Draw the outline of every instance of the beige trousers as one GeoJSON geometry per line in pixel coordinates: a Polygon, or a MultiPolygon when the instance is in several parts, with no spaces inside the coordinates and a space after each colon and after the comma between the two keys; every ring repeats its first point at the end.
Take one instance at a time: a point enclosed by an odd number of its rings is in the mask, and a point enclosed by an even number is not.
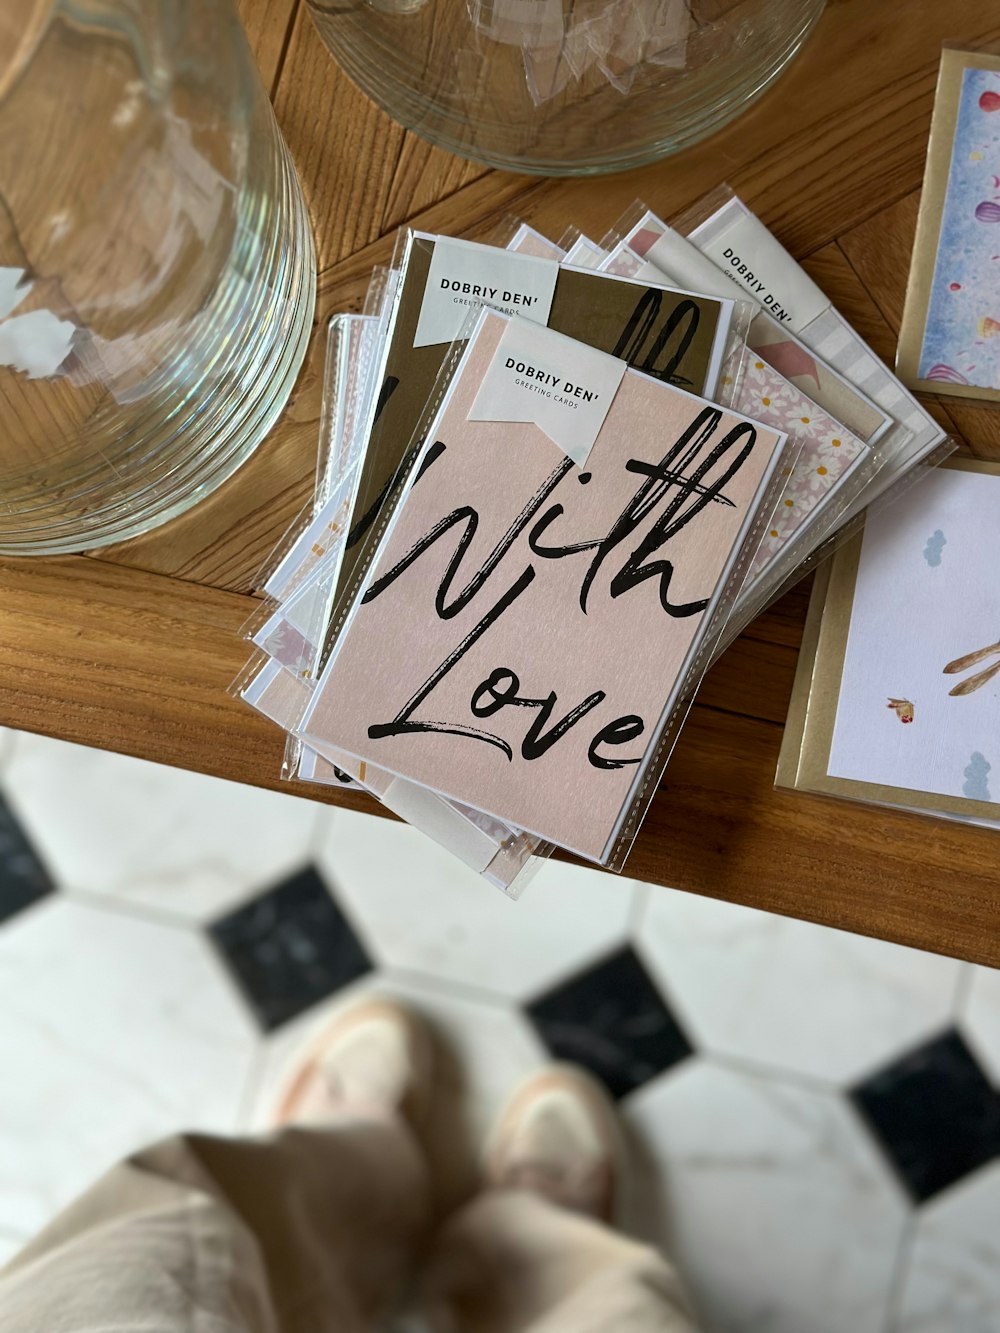
{"type": "Polygon", "coordinates": [[[431,1237],[430,1181],[423,1154],[403,1123],[346,1122],[327,1129],[288,1128],[266,1140],[228,1140],[190,1135],[169,1140],[117,1166],[56,1220],[0,1274],[0,1328],[5,1333],[365,1333],[378,1327],[422,1267],[425,1308],[435,1327],[453,1333],[694,1333],[673,1270],[656,1252],[524,1192],[498,1191],[481,1194],[431,1237]]]}

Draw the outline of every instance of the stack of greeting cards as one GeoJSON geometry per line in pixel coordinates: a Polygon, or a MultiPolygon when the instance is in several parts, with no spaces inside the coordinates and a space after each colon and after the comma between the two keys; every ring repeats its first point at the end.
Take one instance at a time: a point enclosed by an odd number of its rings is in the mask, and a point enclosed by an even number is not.
{"type": "Polygon", "coordinates": [[[357,783],[508,892],[515,892],[531,859],[557,845],[605,867],[621,869],[704,671],[729,640],[880,494],[939,452],[944,435],[753,214],[728,191],[671,227],[639,205],[599,244],[573,233],[559,245],[516,223],[494,246],[416,232],[402,234],[391,268],[375,273],[364,312],[331,321],[315,503],[263,573],[264,609],[248,629],[255,655],[236,687],[241,697],[289,732],[287,771],[309,781],[357,783]]]}

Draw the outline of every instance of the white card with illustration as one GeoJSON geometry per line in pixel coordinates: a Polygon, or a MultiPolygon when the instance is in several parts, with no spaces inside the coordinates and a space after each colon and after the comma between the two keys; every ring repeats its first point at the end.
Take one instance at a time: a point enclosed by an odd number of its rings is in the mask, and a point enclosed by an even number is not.
{"type": "Polygon", "coordinates": [[[839,552],[834,560],[818,633],[796,786],[980,821],[1000,820],[1000,561],[1000,466],[961,458],[934,470],[902,497],[868,516],[861,542],[839,552]]]}

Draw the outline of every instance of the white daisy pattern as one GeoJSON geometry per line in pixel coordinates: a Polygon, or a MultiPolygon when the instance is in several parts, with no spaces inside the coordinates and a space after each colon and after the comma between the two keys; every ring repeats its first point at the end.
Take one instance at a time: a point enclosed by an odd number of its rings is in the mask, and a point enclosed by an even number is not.
{"type": "Polygon", "coordinates": [[[764,361],[750,352],[745,359],[733,406],[747,416],[786,432],[789,437],[789,455],[794,462],[769,527],[751,566],[750,577],[756,577],[827,496],[861,454],[868,452],[867,445],[764,361]]]}

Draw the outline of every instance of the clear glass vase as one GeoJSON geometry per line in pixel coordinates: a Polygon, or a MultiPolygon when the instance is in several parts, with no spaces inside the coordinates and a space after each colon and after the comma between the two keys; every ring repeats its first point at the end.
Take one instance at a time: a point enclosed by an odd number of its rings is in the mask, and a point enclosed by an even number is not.
{"type": "Polygon", "coordinates": [[[590,174],[638,166],[699,141],[742,111],[771,83],[797,51],[822,12],[825,0],[306,0],[320,34],[352,80],[393,117],[437,145],[486,164],[513,171],[555,175],[590,174]]]}
{"type": "Polygon", "coordinates": [[[0,553],[25,554],[81,550],[139,534],[194,504],[233,472],[263,438],[286,400],[306,349],[315,300],[315,256],[303,198],[231,0],[4,0],[0,8],[0,553]]]}

